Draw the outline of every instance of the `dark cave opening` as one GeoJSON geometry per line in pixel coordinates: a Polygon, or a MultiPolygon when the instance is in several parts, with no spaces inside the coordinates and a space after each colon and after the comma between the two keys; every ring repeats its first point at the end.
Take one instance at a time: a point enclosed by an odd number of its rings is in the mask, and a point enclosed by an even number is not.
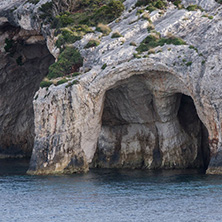
{"type": "Polygon", "coordinates": [[[194,135],[196,134],[196,137],[199,138],[198,153],[198,158],[201,163],[202,160],[202,165],[205,170],[207,169],[209,164],[210,158],[210,152],[208,136],[208,130],[199,118],[193,101],[191,97],[182,94],[181,96],[181,100],[180,105],[178,112],[178,118],[180,123],[183,127],[187,134],[194,135]]]}
{"type": "Polygon", "coordinates": [[[47,74],[48,72],[48,67],[54,62],[54,58],[50,53],[43,37],[37,33],[30,31],[30,32],[11,26],[4,27],[1,28],[1,33],[8,32],[7,36],[1,44],[4,44],[5,51],[0,53],[1,64],[0,69],[0,93],[1,97],[0,102],[0,158],[30,158],[32,152],[34,141],[34,118],[33,101],[35,93],[40,88],[40,83],[47,74]]]}
{"type": "Polygon", "coordinates": [[[130,79],[107,91],[105,95],[104,105],[102,119],[102,126],[95,155],[91,166],[99,168],[119,168],[142,169],[201,169],[206,170],[208,166],[210,157],[208,138],[208,133],[206,128],[199,118],[192,98],[183,94],[179,93],[164,92],[161,98],[157,98],[153,91],[149,88],[143,78],[131,77],[130,79]]]}

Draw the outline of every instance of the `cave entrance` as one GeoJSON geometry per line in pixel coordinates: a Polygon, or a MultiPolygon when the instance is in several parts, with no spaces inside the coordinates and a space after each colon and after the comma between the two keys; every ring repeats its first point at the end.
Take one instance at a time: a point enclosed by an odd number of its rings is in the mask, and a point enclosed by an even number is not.
{"type": "Polygon", "coordinates": [[[55,59],[50,53],[47,47],[45,39],[38,32],[23,30],[21,28],[12,26],[7,23],[0,27],[0,34],[5,37],[0,39],[0,44],[5,49],[0,52],[1,67],[0,68],[0,96],[1,94],[0,103],[0,159],[13,158],[30,158],[32,152],[34,141],[34,118],[33,101],[35,93],[39,89],[41,80],[47,75],[49,66],[53,63],[55,59]]]}
{"type": "Polygon", "coordinates": [[[209,163],[210,155],[207,130],[199,118],[192,98],[184,94],[171,90],[168,91],[162,88],[162,91],[154,90],[155,87],[150,87],[154,82],[150,83],[150,80],[145,78],[141,75],[140,77],[134,76],[120,83],[113,88],[107,91],[105,95],[103,112],[102,117],[102,125],[97,147],[92,166],[102,168],[119,168],[142,169],[207,169],[209,163]]]}

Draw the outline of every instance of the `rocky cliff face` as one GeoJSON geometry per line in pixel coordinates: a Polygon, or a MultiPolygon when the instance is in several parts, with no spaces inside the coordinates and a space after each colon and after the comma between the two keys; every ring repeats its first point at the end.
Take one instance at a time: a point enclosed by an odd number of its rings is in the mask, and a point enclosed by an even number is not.
{"type": "Polygon", "coordinates": [[[9,157],[18,157],[31,156],[32,149],[34,144],[34,113],[32,104],[34,95],[37,90],[42,79],[48,73],[48,66],[54,61],[54,57],[50,54],[43,37],[34,31],[27,31],[18,27],[15,27],[5,22],[0,28],[1,32],[0,42],[1,46],[5,46],[0,54],[1,63],[0,72],[0,92],[1,96],[0,103],[0,158],[9,157]],[[7,53],[4,52],[6,49],[7,53]]]}
{"type": "MultiPolygon", "coordinates": [[[[148,15],[148,11],[133,7],[137,1],[129,0],[124,1],[125,10],[122,16],[109,25],[112,31],[108,36],[102,36],[101,32],[87,33],[81,40],[74,42],[73,47],[78,48],[84,60],[83,67],[79,70],[82,74],[59,86],[52,85],[48,88],[39,89],[34,97],[34,94],[53,59],[49,52],[57,58],[58,50],[55,46],[56,38],[48,25],[42,23],[38,15],[38,8],[47,1],[42,0],[35,4],[24,2],[23,7],[19,7],[10,14],[9,10],[12,6],[4,6],[4,0],[1,6],[2,27],[1,44],[3,48],[6,37],[12,34],[12,38],[16,43],[16,53],[10,57],[10,50],[6,53],[2,50],[2,57],[6,58],[1,64],[1,83],[1,105],[1,146],[6,150],[14,150],[14,145],[21,148],[17,150],[30,150],[33,140],[32,129],[36,131],[29,173],[39,174],[44,173],[87,171],[89,167],[115,167],[156,169],[157,168],[208,168],[207,173],[221,173],[221,152],[222,148],[221,133],[221,123],[222,105],[221,101],[222,67],[221,63],[222,53],[221,37],[222,23],[222,7],[213,0],[204,0],[194,1],[183,0],[184,9],[179,9],[169,2],[165,10],[155,10],[148,15]],[[143,41],[148,35],[155,39],[154,47],[148,51],[142,50],[150,41],[143,41]],[[88,49],[85,47],[90,39],[100,39],[100,45],[88,49]],[[185,8],[192,4],[198,4],[203,10],[190,11],[185,8]],[[182,44],[177,44],[170,40],[178,38],[184,39],[182,44]],[[35,118],[33,126],[32,100],[33,96],[35,118]],[[122,35],[117,38],[112,38],[114,32],[118,32],[122,35]],[[26,43],[19,44],[19,37],[26,43]],[[22,62],[22,66],[16,64],[16,60],[22,62]],[[26,140],[30,141],[28,146],[24,145],[26,140]],[[3,29],[7,24],[11,27],[3,29]],[[18,77],[19,73],[25,77],[18,77]]],[[[75,4],[63,4],[59,1],[55,5],[55,14],[68,7],[75,7],[75,4]]],[[[11,4],[17,4],[23,1],[16,1],[11,4]]]]}

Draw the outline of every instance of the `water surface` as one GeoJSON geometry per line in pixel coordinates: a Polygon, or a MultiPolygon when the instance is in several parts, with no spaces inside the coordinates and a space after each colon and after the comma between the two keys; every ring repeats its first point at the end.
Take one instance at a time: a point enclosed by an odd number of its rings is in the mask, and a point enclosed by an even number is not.
{"type": "Polygon", "coordinates": [[[0,221],[14,221],[18,222],[31,221],[53,221],[104,222],[108,221],[115,222],[146,221],[187,222],[222,221],[222,176],[204,175],[191,170],[187,171],[157,171],[157,172],[137,170],[106,170],[100,169],[92,170],[87,174],[81,174],[57,176],[30,176],[25,174],[27,167],[27,161],[6,161],[0,160],[0,221]]]}

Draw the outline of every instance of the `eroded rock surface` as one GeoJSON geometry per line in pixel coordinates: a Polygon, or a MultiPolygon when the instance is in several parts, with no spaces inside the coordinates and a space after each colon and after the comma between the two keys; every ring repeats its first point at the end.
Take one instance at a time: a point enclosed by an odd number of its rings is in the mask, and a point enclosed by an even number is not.
{"type": "MultiPolygon", "coordinates": [[[[164,38],[170,35],[181,37],[187,45],[170,45],[158,46],[151,54],[143,53],[139,56],[135,56],[137,53],[136,48],[149,33],[147,32],[150,22],[141,14],[137,14],[137,8],[133,8],[135,1],[128,0],[124,2],[126,9],[120,18],[109,25],[112,31],[107,37],[98,32],[88,34],[72,45],[79,49],[84,59],[81,76],[77,77],[78,84],[67,83],[57,86],[52,85],[47,89],[40,89],[37,93],[34,100],[35,120],[35,140],[30,167],[30,173],[78,172],[87,170],[90,165],[102,167],[157,168],[192,168],[207,167],[211,155],[208,173],[222,173],[221,149],[222,150],[221,124],[222,104],[221,106],[222,65],[221,61],[222,55],[221,35],[222,25],[222,6],[212,0],[192,1],[184,0],[183,5],[198,4],[207,11],[189,11],[185,9],[178,10],[173,4],[169,3],[167,9],[163,13],[157,10],[150,13],[150,19],[154,25],[156,31],[164,38]],[[90,38],[100,38],[100,45],[89,49],[84,48],[90,38]],[[123,36],[119,38],[111,38],[112,34],[117,31],[123,36]],[[104,69],[100,69],[105,63],[107,67],[104,69]],[[207,13],[213,17],[204,16],[207,13]]],[[[38,19],[25,23],[25,18],[32,18],[21,16],[23,20],[17,16],[21,8],[17,8],[13,14],[13,22],[28,29],[40,30],[46,40],[49,51],[56,57],[58,51],[54,45],[53,31],[46,26],[39,27],[38,19]]],[[[44,1],[40,1],[36,6],[28,3],[25,11],[32,8],[34,13],[44,1]]]]}
{"type": "Polygon", "coordinates": [[[127,80],[127,83],[121,83],[121,85],[107,91],[104,106],[102,121],[102,127],[98,142],[97,152],[93,161],[95,166],[99,167],[108,168],[113,167],[118,168],[122,167],[127,168],[145,168],[152,169],[163,168],[167,169],[176,168],[199,168],[204,167],[204,162],[202,157],[209,154],[208,147],[203,150],[202,138],[201,123],[197,115],[191,98],[177,93],[177,88],[172,84],[177,81],[166,75],[166,78],[169,78],[172,83],[171,89],[165,89],[161,83],[161,91],[159,91],[160,81],[158,73],[155,73],[155,77],[151,76],[147,79],[145,75],[138,76],[134,76],[127,80]]]}

